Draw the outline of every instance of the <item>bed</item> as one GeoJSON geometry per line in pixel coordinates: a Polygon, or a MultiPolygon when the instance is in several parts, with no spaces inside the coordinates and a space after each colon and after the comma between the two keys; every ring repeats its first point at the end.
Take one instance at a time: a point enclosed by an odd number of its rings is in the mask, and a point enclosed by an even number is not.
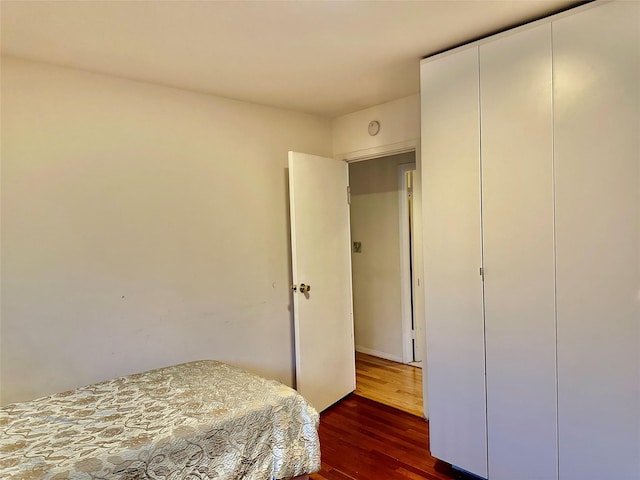
{"type": "Polygon", "coordinates": [[[28,402],[11,404],[0,409],[0,478],[5,480],[159,480],[288,479],[314,473],[320,468],[317,412],[295,391],[277,382],[265,379],[226,364],[214,361],[197,361],[119,378],[28,402]]]}

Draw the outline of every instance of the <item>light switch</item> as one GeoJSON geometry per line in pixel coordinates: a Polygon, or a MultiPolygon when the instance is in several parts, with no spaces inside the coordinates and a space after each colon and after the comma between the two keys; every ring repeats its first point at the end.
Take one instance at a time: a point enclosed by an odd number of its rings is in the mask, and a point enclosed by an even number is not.
{"type": "Polygon", "coordinates": [[[353,242],[353,252],[356,253],[360,253],[362,252],[361,248],[362,248],[361,242],[353,242]]]}

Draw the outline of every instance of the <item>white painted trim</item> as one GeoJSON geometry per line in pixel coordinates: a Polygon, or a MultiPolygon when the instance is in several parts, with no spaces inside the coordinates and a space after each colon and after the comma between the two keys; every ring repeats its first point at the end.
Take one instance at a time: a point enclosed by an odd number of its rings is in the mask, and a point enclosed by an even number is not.
{"type": "Polygon", "coordinates": [[[411,273],[411,253],[408,247],[410,243],[409,234],[409,225],[408,218],[409,214],[407,202],[407,194],[408,190],[406,180],[406,172],[413,170],[416,171],[416,163],[398,165],[398,185],[399,223],[400,277],[401,300],[403,363],[408,363],[413,361],[411,317],[413,312],[411,310],[411,284],[413,280],[411,273]]]}
{"type": "Polygon", "coordinates": [[[361,347],[356,345],[354,349],[358,352],[377,357],[393,361],[399,363],[404,363],[401,358],[395,355],[371,349],[365,347],[361,347]]]}
{"type": "MultiPolygon", "coordinates": [[[[352,248],[353,240],[352,241],[351,203],[350,194],[348,193],[346,209],[347,208],[348,223],[349,253],[349,274],[350,302],[350,306],[351,334],[351,343],[355,346],[355,329],[354,306],[353,281],[353,252],[352,248]]],[[[353,391],[355,391],[357,384],[357,378],[355,366],[355,352],[353,359],[354,365],[353,391]]],[[[350,191],[349,165],[345,163],[346,174],[347,178],[347,186],[349,193],[350,191]]]]}
{"type": "Polygon", "coordinates": [[[365,149],[346,153],[339,154],[334,158],[351,163],[352,162],[358,162],[378,158],[414,151],[418,152],[419,140],[417,139],[414,139],[392,144],[365,149]]]}

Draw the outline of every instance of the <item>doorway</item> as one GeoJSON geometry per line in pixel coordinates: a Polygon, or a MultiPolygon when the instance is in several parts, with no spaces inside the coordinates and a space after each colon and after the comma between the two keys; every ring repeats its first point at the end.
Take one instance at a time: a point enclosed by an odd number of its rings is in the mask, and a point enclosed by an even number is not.
{"type": "Polygon", "coordinates": [[[422,382],[423,335],[421,322],[416,314],[419,277],[415,266],[416,260],[414,183],[416,166],[416,154],[412,151],[349,163],[350,200],[354,334],[356,354],[356,393],[414,414],[423,415],[422,382]]]}

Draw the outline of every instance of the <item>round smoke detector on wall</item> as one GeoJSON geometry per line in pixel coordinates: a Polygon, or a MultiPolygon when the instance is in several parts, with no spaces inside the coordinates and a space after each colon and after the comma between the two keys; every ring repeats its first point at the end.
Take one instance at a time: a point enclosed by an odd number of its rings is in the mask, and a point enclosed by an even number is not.
{"type": "Polygon", "coordinates": [[[370,136],[374,136],[378,134],[380,130],[380,124],[378,121],[374,120],[369,123],[368,128],[368,132],[370,136]]]}

